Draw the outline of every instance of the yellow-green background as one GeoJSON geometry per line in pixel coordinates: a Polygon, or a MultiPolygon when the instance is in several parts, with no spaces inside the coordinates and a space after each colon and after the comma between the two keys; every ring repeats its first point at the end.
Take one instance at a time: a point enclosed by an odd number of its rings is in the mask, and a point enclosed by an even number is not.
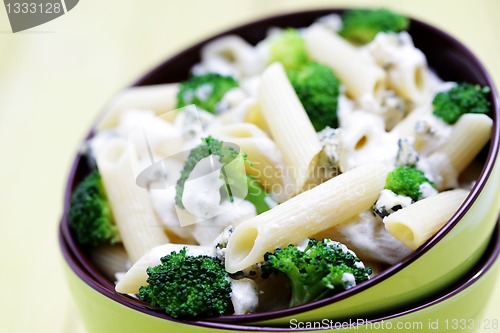
{"type": "MultiPolygon", "coordinates": [[[[0,8],[0,285],[0,332],[66,332],[76,333],[84,330],[72,303],[61,272],[56,235],[58,222],[62,212],[63,188],[73,155],[92,121],[109,97],[168,56],[198,40],[229,27],[261,17],[293,10],[334,6],[385,6],[431,23],[449,32],[470,47],[486,65],[498,84],[500,83],[500,0],[356,0],[352,1],[274,0],[80,0],[79,4],[67,14],[49,23],[20,33],[12,34],[4,8],[0,8]]],[[[500,286],[496,286],[484,318],[500,319],[500,286]]]]}

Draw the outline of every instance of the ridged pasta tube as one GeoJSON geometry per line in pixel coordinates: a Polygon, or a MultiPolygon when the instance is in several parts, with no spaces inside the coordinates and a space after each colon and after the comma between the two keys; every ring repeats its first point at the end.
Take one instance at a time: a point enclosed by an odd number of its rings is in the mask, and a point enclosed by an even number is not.
{"type": "Polygon", "coordinates": [[[370,164],[361,166],[329,180],[308,191],[302,193],[272,209],[242,223],[236,227],[228,242],[225,265],[228,272],[233,273],[246,268],[262,260],[265,253],[274,250],[278,247],[296,244],[301,241],[333,226],[347,221],[373,205],[384,186],[388,168],[381,164],[370,164]]]}

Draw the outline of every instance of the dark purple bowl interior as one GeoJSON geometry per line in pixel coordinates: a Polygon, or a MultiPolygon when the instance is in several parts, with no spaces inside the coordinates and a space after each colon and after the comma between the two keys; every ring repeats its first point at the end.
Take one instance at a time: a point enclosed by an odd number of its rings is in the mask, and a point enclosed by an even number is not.
{"type": "MultiPolygon", "coordinates": [[[[267,320],[309,310],[344,299],[386,279],[410,264],[429,250],[455,226],[475,201],[489,176],[498,155],[500,136],[498,122],[500,111],[498,94],[493,81],[480,61],[461,43],[449,35],[423,22],[412,19],[409,31],[416,46],[424,52],[430,66],[442,78],[449,81],[466,82],[489,86],[492,92],[490,98],[492,109],[490,115],[494,121],[492,138],[489,145],[483,149],[479,159],[484,162],[484,167],[473,189],[463,204],[446,225],[433,237],[416,251],[400,263],[391,267],[376,277],[353,288],[322,300],[297,307],[269,312],[235,316],[222,316],[210,319],[211,321],[234,322],[247,322],[267,320]]],[[[134,86],[150,85],[182,81],[186,79],[193,64],[200,60],[200,50],[208,42],[224,35],[237,34],[253,45],[263,39],[270,27],[304,27],[310,25],[319,17],[335,12],[339,13],[343,10],[324,9],[287,14],[271,17],[240,26],[203,41],[170,58],[155,68],[134,84],[134,86]]],[[[84,159],[79,153],[76,157],[68,178],[64,204],[64,213],[61,224],[61,230],[65,243],[65,248],[80,265],[79,270],[86,272],[83,277],[86,282],[91,277],[95,289],[95,282],[108,291],[104,294],[119,302],[156,316],[171,319],[166,315],[152,311],[142,302],[115,292],[113,283],[104,277],[91,262],[85,249],[76,243],[68,225],[67,216],[71,193],[75,187],[89,171],[84,159]]],[[[87,136],[93,135],[92,129],[87,136]]]]}

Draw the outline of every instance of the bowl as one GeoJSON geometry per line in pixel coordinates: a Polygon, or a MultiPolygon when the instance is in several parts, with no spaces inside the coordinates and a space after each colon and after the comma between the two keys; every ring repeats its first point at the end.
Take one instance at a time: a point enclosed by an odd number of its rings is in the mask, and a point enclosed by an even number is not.
{"type": "MultiPolygon", "coordinates": [[[[491,113],[494,123],[493,131],[490,143],[483,151],[484,166],[478,179],[467,198],[450,220],[440,231],[403,261],[391,267],[372,279],[348,290],[322,300],[296,307],[269,312],[235,316],[223,316],[212,318],[208,321],[231,323],[258,323],[266,325],[284,325],[292,319],[307,321],[328,318],[335,320],[345,318],[359,318],[393,310],[433,295],[462,278],[476,263],[483,254],[486,248],[500,210],[500,201],[495,197],[500,181],[500,165],[498,158],[500,131],[498,124],[500,113],[499,97],[493,81],[483,65],[463,44],[444,32],[423,22],[411,19],[410,33],[416,46],[426,54],[430,66],[445,80],[464,81],[489,86],[492,92],[490,98],[492,108],[491,113]]],[[[324,9],[275,16],[240,26],[203,41],[177,54],[158,66],[133,85],[138,86],[177,82],[186,78],[191,66],[200,60],[200,49],[208,42],[223,35],[236,34],[253,44],[264,38],[269,26],[296,27],[309,26],[316,18],[342,10],[324,9]]],[[[108,280],[92,265],[85,250],[76,244],[68,225],[67,214],[72,191],[88,170],[83,157],[77,154],[68,179],[64,204],[64,214],[61,224],[62,241],[70,258],[77,262],[79,269],[91,275],[93,279],[87,279],[83,282],[74,284],[87,290],[94,289],[105,295],[105,303],[112,307],[120,305],[139,310],[132,316],[140,318],[145,316],[153,321],[171,319],[166,315],[148,310],[148,306],[134,298],[116,293],[112,282],[108,280]]],[[[90,130],[89,137],[94,133],[90,130]]],[[[75,270],[75,264],[70,269],[75,270]]]]}
{"type": "Polygon", "coordinates": [[[497,280],[500,266],[500,223],[499,223],[484,254],[471,270],[462,276],[461,280],[429,298],[393,312],[389,312],[376,316],[367,316],[338,320],[326,317],[312,321],[295,318],[276,326],[253,325],[203,321],[179,321],[165,318],[144,306],[132,303],[125,297],[118,298],[90,274],[72,254],[71,249],[64,239],[62,231],[59,236],[60,245],[64,259],[64,271],[74,300],[86,327],[89,332],[98,333],[120,332],[125,333],[146,332],[151,333],[170,332],[189,333],[207,332],[291,332],[299,329],[316,330],[333,329],[339,332],[347,331],[349,326],[353,329],[373,331],[395,330],[409,332],[443,331],[468,332],[481,329],[494,329],[495,322],[493,318],[486,319],[481,316],[497,280]]]}

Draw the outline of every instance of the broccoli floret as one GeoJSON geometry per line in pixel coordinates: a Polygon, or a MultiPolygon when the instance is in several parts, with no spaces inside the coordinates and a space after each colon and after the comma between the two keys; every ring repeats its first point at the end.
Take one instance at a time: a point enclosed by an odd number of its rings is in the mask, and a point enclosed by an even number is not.
{"type": "Polygon", "coordinates": [[[181,108],[193,104],[213,114],[216,114],[216,105],[228,91],[238,86],[238,82],[231,76],[225,76],[214,73],[208,73],[206,74],[193,76],[188,80],[181,83],[181,86],[177,95],[177,108],[181,108]]]}
{"type": "Polygon", "coordinates": [[[399,32],[407,29],[410,23],[408,18],[386,9],[378,9],[374,10],[368,9],[353,9],[345,12],[342,16],[342,27],[339,34],[353,43],[365,44],[373,40],[378,32],[399,32]]]}
{"type": "Polygon", "coordinates": [[[427,183],[435,189],[435,184],[426,178],[423,172],[413,167],[401,166],[403,167],[398,167],[393,170],[387,175],[385,187],[383,188],[390,190],[396,194],[409,197],[414,201],[422,200],[423,194],[421,188],[423,184],[427,183]]]}
{"type": "Polygon", "coordinates": [[[306,48],[305,42],[296,29],[290,28],[286,29],[280,34],[270,39],[270,54],[269,63],[276,62],[276,61],[281,62],[286,70],[296,69],[307,63],[309,59],[306,48]]]}
{"type": "MultiPolygon", "coordinates": [[[[239,156],[239,152],[233,147],[226,145],[221,141],[209,136],[209,137],[202,139],[202,143],[193,149],[190,153],[186,161],[180,177],[176,185],[176,194],[175,201],[178,207],[185,208],[182,202],[182,198],[184,190],[184,184],[195,167],[201,160],[211,155],[219,157],[219,161],[223,166],[229,163],[239,156]]],[[[272,208],[273,199],[266,193],[257,180],[252,177],[247,175],[247,179],[248,193],[244,199],[251,202],[256,208],[257,214],[259,214],[272,208]]],[[[231,191],[227,190],[230,196],[229,200],[233,200],[231,191]]],[[[244,159],[246,159],[246,154],[242,154],[244,159]]]]}
{"type": "Polygon", "coordinates": [[[213,257],[203,255],[199,256],[186,256],[187,249],[185,246],[179,253],[173,252],[161,258],[161,264],[147,269],[148,277],[147,281],[148,285],[140,287],[139,294],[140,299],[154,306],[158,306],[165,310],[166,314],[176,318],[190,319],[210,317],[223,314],[228,307],[231,296],[231,285],[228,275],[220,261],[213,257]]]}
{"type": "Polygon", "coordinates": [[[338,100],[340,92],[340,82],[329,67],[315,62],[310,62],[296,70],[291,70],[287,73],[291,83],[310,119],[316,131],[320,131],[329,126],[334,128],[338,127],[338,117],[337,112],[338,100]]]}
{"type": "Polygon", "coordinates": [[[449,91],[437,93],[432,102],[434,110],[433,114],[442,119],[449,124],[453,124],[465,113],[476,113],[485,114],[489,112],[490,108],[490,103],[487,98],[490,91],[489,87],[482,87],[479,85],[475,85],[464,83],[455,85],[449,91]]]}
{"type": "Polygon", "coordinates": [[[212,137],[210,136],[202,139],[202,143],[190,151],[190,153],[185,163],[179,179],[176,184],[176,194],[175,201],[177,206],[184,208],[182,201],[182,199],[184,188],[184,184],[195,167],[201,160],[211,155],[219,157],[219,161],[223,166],[234,160],[240,154],[237,150],[230,146],[224,145],[223,142],[212,137]]]}
{"type": "Polygon", "coordinates": [[[290,306],[295,306],[321,299],[332,293],[340,292],[368,279],[371,272],[371,268],[365,268],[359,258],[343,244],[326,239],[319,241],[311,238],[304,250],[294,245],[276,249],[274,253],[267,252],[264,256],[264,262],[262,266],[262,275],[265,279],[274,273],[286,275],[289,281],[292,293],[290,306]]]}
{"type": "Polygon", "coordinates": [[[70,208],[68,216],[69,218],[69,225],[75,234],[77,242],[82,245],[94,247],[107,242],[114,244],[119,241],[119,234],[118,229],[114,222],[111,207],[110,207],[100,175],[98,171],[94,171],[85,178],[82,182],[78,184],[71,197],[70,208]]]}

